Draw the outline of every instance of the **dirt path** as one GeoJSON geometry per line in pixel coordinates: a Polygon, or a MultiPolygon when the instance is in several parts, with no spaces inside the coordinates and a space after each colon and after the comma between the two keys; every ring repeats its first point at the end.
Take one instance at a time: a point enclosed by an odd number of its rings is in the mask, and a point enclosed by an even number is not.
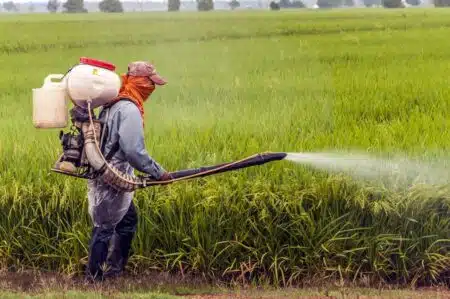
{"type": "Polygon", "coordinates": [[[192,299],[217,299],[234,298],[238,299],[257,298],[265,299],[298,298],[319,299],[332,298],[359,299],[404,298],[413,299],[417,298],[424,299],[450,299],[450,287],[432,288],[426,288],[418,290],[387,290],[356,288],[341,288],[334,286],[299,289],[293,288],[271,289],[263,289],[253,287],[229,288],[209,284],[198,278],[182,278],[160,273],[125,277],[101,283],[90,283],[81,278],[73,278],[52,273],[32,272],[15,273],[0,271],[0,291],[33,294],[44,294],[50,292],[65,293],[69,291],[82,292],[92,292],[103,295],[107,298],[115,297],[119,294],[132,298],[134,292],[145,293],[157,292],[163,294],[171,294],[166,298],[174,298],[170,296],[192,299]]]}

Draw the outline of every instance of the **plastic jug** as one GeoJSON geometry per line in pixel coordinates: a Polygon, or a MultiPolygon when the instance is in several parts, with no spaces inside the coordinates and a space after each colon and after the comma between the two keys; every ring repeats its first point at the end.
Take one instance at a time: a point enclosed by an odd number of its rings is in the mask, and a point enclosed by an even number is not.
{"type": "Polygon", "coordinates": [[[37,128],[65,128],[68,124],[69,116],[68,107],[69,99],[66,88],[66,82],[63,80],[64,76],[63,74],[50,74],[45,78],[43,86],[40,88],[33,89],[33,125],[37,128]],[[61,82],[53,82],[52,79],[57,79],[61,82]]]}

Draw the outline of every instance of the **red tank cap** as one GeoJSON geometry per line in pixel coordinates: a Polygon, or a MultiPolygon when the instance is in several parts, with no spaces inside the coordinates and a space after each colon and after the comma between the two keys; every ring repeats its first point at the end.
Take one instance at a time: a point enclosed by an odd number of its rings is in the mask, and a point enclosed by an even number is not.
{"type": "Polygon", "coordinates": [[[117,68],[116,67],[114,64],[104,61],[96,59],[85,57],[81,57],[80,59],[80,63],[94,66],[106,69],[112,71],[113,71],[117,68]]]}

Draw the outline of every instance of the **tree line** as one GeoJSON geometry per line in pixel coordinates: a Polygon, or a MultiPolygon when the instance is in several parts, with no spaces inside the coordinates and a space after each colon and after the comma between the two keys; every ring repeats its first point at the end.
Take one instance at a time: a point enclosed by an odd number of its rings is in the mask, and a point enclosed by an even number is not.
{"type": "MultiPolygon", "coordinates": [[[[86,13],[88,12],[84,5],[84,0],[67,0],[63,3],[58,0],[49,0],[47,4],[47,10],[52,13],[56,13],[62,7],[62,12],[67,13],[86,13]]],[[[99,10],[103,12],[110,13],[119,13],[124,12],[123,6],[121,0],[102,0],[99,4],[99,10]]],[[[214,10],[214,5],[213,0],[197,0],[197,6],[198,10],[203,11],[214,10]]],[[[5,11],[12,12],[18,12],[19,10],[16,3],[12,1],[7,1],[0,5],[0,11],[2,7],[5,11]]],[[[168,0],[168,11],[176,11],[180,10],[181,2],[180,0],[168,0]]],[[[237,0],[230,0],[229,3],[230,8],[233,9],[240,7],[240,2],[237,0]]],[[[34,6],[30,1],[29,7],[29,11],[34,11],[34,6]]]]}
{"type": "MultiPolygon", "coordinates": [[[[103,12],[110,13],[119,13],[124,12],[123,6],[121,0],[102,0],[99,4],[99,10],[103,12]]],[[[63,12],[70,13],[84,13],[88,11],[84,7],[84,0],[68,0],[62,4],[63,12]]],[[[214,9],[214,5],[213,0],[197,0],[197,9],[201,11],[206,11],[214,9]]],[[[49,0],[47,7],[48,10],[53,13],[57,12],[61,4],[58,0],[49,0]]],[[[168,11],[176,11],[180,10],[181,2],[180,0],[168,0],[168,11]]],[[[240,6],[239,0],[231,0],[229,3],[231,9],[235,9],[235,8],[240,6]]]]}
{"type": "MultiPolygon", "coordinates": [[[[386,8],[401,8],[405,6],[403,0],[363,0],[363,2],[366,7],[377,6],[382,6],[386,8]]],[[[304,8],[307,6],[300,0],[273,0],[270,4],[270,9],[274,10],[278,10],[282,8],[304,8]]],[[[99,4],[99,9],[103,12],[124,12],[121,0],[102,0],[99,4]]],[[[351,7],[355,5],[353,0],[317,0],[317,6],[320,8],[329,8],[345,6],[351,7]]],[[[88,12],[84,8],[83,1],[85,0],[68,0],[63,5],[66,12],[88,12]]],[[[213,0],[197,0],[197,9],[200,11],[205,11],[214,10],[214,4],[213,0]]],[[[180,11],[181,0],[168,0],[168,11],[180,11]]],[[[433,0],[434,5],[437,7],[450,7],[450,0],[433,0]]],[[[235,9],[241,6],[239,0],[230,0],[229,5],[231,9],[235,9]]],[[[58,3],[58,0],[49,0],[49,11],[55,12],[58,8],[54,9],[56,4],[58,3]]],[[[421,0],[404,0],[409,5],[416,6],[421,4],[421,0]]]]}
{"type": "MultiPolygon", "coordinates": [[[[378,6],[382,6],[386,8],[401,8],[405,7],[405,2],[409,5],[414,6],[420,5],[423,2],[420,0],[406,0],[404,2],[401,0],[363,0],[363,4],[367,7],[378,6]]],[[[278,10],[282,8],[300,8],[305,6],[301,1],[297,0],[292,1],[290,0],[276,0],[270,2],[270,10],[278,10]]],[[[329,8],[340,7],[344,6],[351,7],[355,5],[354,0],[317,0],[317,6],[320,8],[329,8]]],[[[435,7],[450,7],[450,0],[433,0],[435,7]]]]}
{"type": "MultiPolygon", "coordinates": [[[[84,5],[84,0],[66,0],[66,2],[62,3],[58,0],[49,0],[47,6],[48,11],[52,13],[56,13],[62,4],[63,12],[68,13],[86,13],[88,12],[84,5]]],[[[123,6],[121,0],[102,0],[99,4],[99,10],[108,13],[117,13],[124,12],[123,6]]],[[[363,2],[366,7],[377,6],[382,6],[386,8],[401,8],[405,6],[403,0],[363,0],[363,2]]],[[[306,7],[301,0],[273,0],[270,4],[270,10],[279,10],[282,8],[304,8],[306,7]]],[[[320,8],[329,8],[345,6],[354,6],[354,0],[317,0],[317,6],[320,8]]],[[[208,11],[214,9],[214,5],[213,0],[197,0],[197,9],[200,11],[208,11]]],[[[12,1],[7,1],[2,3],[2,8],[7,11],[14,12],[18,11],[17,5],[12,1]]],[[[180,0],[168,0],[168,11],[176,11],[180,10],[181,2],[180,0]]],[[[433,0],[434,5],[437,7],[450,7],[450,0],[433,0]]],[[[241,6],[239,0],[230,0],[229,5],[231,9],[235,9],[241,6]]],[[[421,4],[421,0],[404,0],[409,5],[416,6],[421,4]]],[[[30,4],[29,10],[34,11],[34,5],[30,4]]]]}

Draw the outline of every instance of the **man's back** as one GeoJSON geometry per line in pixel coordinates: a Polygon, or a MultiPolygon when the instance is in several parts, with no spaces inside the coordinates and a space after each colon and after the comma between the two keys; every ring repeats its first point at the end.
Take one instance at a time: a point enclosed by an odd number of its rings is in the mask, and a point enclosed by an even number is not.
{"type": "Polygon", "coordinates": [[[133,167],[141,172],[149,174],[158,179],[164,173],[164,169],[155,161],[149,155],[145,148],[143,125],[140,112],[137,106],[132,102],[125,99],[116,103],[111,107],[104,109],[100,115],[100,120],[105,122],[107,126],[107,131],[104,138],[103,153],[106,157],[110,156],[111,160],[127,162],[133,167]]]}

